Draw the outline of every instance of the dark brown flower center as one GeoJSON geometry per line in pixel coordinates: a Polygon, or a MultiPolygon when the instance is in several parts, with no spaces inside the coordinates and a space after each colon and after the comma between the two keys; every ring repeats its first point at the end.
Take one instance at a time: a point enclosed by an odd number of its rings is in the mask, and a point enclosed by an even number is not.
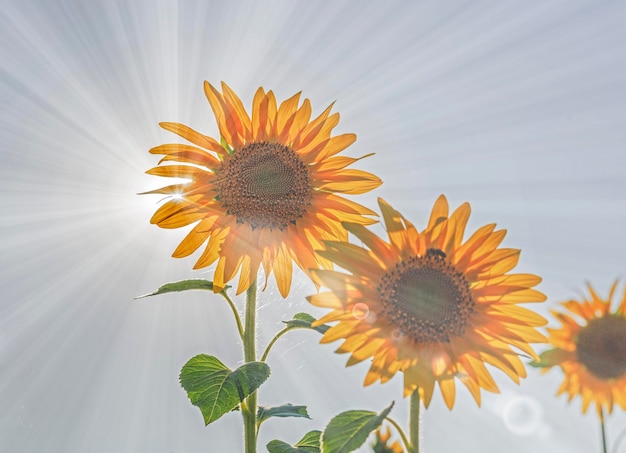
{"type": "Polygon", "coordinates": [[[592,319],[579,333],[576,340],[576,353],[579,361],[593,374],[601,379],[615,379],[626,375],[626,319],[618,316],[610,315],[601,318],[592,319]]]}
{"type": "Polygon", "coordinates": [[[229,214],[236,217],[238,223],[249,223],[253,228],[285,229],[290,223],[294,224],[306,211],[311,202],[312,194],[312,183],[308,167],[292,149],[279,143],[261,142],[246,144],[243,148],[225,159],[218,171],[216,186],[218,194],[217,198],[229,214]]]}
{"type": "Polygon", "coordinates": [[[382,276],[378,289],[383,304],[385,317],[404,334],[421,343],[438,342],[449,342],[451,337],[463,334],[475,306],[468,283],[463,274],[459,272],[447,261],[444,253],[437,249],[429,249],[425,256],[416,256],[399,263],[382,276]]]}

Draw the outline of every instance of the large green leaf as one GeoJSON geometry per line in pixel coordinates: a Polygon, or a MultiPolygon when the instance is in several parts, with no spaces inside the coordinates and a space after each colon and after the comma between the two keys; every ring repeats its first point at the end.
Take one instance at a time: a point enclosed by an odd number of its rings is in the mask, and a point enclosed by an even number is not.
{"type": "Polygon", "coordinates": [[[316,430],[308,432],[294,447],[285,442],[278,440],[271,440],[266,446],[270,453],[320,453],[320,445],[321,431],[316,430]]]}
{"type": "MultiPolygon", "coordinates": [[[[184,280],[176,282],[167,283],[158,288],[157,290],[147,294],[135,297],[137,299],[173,292],[178,292],[190,290],[213,290],[213,282],[201,279],[191,279],[189,280],[184,280]]],[[[230,288],[227,285],[225,289],[230,288]]]]}
{"type": "Polygon", "coordinates": [[[270,369],[267,364],[260,362],[249,362],[232,371],[215,357],[202,354],[191,358],[183,367],[180,374],[180,383],[187,393],[192,404],[200,408],[206,425],[216,420],[226,413],[236,408],[238,404],[257,389],[270,376],[270,369]]]}
{"type": "Polygon", "coordinates": [[[317,320],[313,316],[307,313],[302,312],[294,315],[293,319],[288,321],[283,321],[288,327],[297,328],[306,328],[310,329],[315,330],[320,333],[325,333],[330,327],[326,325],[312,327],[312,323],[317,320]]]}
{"type": "Polygon", "coordinates": [[[282,406],[270,407],[265,407],[259,406],[257,413],[257,421],[259,424],[271,417],[297,417],[310,418],[307,412],[306,406],[295,406],[291,404],[280,405],[282,406]]]}
{"type": "Polygon", "coordinates": [[[394,402],[379,414],[369,411],[355,410],[344,412],[334,417],[326,427],[322,436],[322,449],[323,453],[348,453],[353,451],[360,447],[366,440],[370,433],[379,428],[383,421],[392,409],[394,402]]]}

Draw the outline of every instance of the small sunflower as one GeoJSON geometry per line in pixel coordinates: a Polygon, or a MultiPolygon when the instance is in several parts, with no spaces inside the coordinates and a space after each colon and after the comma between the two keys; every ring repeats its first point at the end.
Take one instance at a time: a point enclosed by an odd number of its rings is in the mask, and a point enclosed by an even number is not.
{"type": "Polygon", "coordinates": [[[541,359],[536,365],[545,368],[541,371],[546,372],[554,366],[559,366],[566,376],[558,391],[558,395],[568,393],[568,402],[578,395],[582,398],[582,412],[586,412],[590,404],[594,401],[599,417],[603,409],[611,413],[615,404],[626,410],[626,291],[619,306],[612,313],[610,308],[618,281],[612,285],[607,299],[602,299],[589,284],[588,286],[590,297],[581,301],[569,300],[562,304],[568,313],[552,311],[553,315],[562,323],[561,328],[548,328],[550,344],[554,347],[541,354],[541,359]]]}
{"type": "Polygon", "coordinates": [[[379,203],[390,242],[384,241],[362,225],[351,223],[343,225],[367,247],[341,242],[325,242],[325,249],[317,253],[351,273],[317,269],[313,274],[320,284],[332,290],[308,297],[313,305],[333,309],[319,320],[317,324],[340,321],[324,333],[322,343],[345,339],[337,353],[351,353],[348,366],[373,358],[364,386],[379,380],[384,383],[401,370],[404,374],[405,397],[417,390],[426,407],[430,404],[436,381],[448,407],[453,408],[455,396],[455,377],[461,381],[480,405],[480,388],[497,393],[498,388],[485,364],[499,368],[517,383],[527,374],[516,349],[536,358],[529,343],[547,340],[534,328],[546,324],[545,318],[517,304],[544,301],[545,295],[532,288],[542,280],[533,274],[506,274],[517,265],[520,250],[498,247],[507,232],[490,224],[480,228],[463,243],[464,230],[470,214],[470,206],[466,202],[448,217],[448,202],[442,194],[436,201],[427,228],[421,232],[381,198],[379,203]]]}
{"type": "Polygon", "coordinates": [[[287,297],[292,279],[292,260],[307,273],[310,268],[329,267],[329,262],[316,256],[314,251],[325,240],[344,240],[348,237],[340,222],[347,221],[363,225],[374,223],[367,215],[376,215],[372,211],[339,195],[360,194],[378,187],[382,181],[371,173],[346,168],[359,159],[335,156],[357,140],[353,133],[331,136],[331,131],[339,122],[339,113],[330,114],[332,104],[317,117],[311,120],[311,103],[305,98],[300,106],[300,92],[278,105],[273,92],[259,88],[254,96],[251,115],[246,112],[240,98],[223,82],[222,93],[205,81],[205,93],[216,117],[221,137],[220,142],[179,123],[160,123],[161,127],[178,135],[193,144],[164,144],[151,149],[151,153],[164,155],[157,167],[146,171],[150,175],[183,178],[190,181],[147,192],[168,195],[169,199],[153,215],[150,222],[164,228],[177,228],[196,223],[172,255],[179,258],[188,256],[207,243],[193,269],[206,267],[217,261],[214,278],[214,288],[218,291],[240,271],[237,293],[245,291],[253,282],[262,264],[266,279],[273,270],[282,297],[287,297]],[[172,166],[159,164],[175,162],[172,166]]]}
{"type": "Polygon", "coordinates": [[[374,443],[372,446],[374,453],[404,453],[404,450],[398,441],[394,441],[394,442],[390,444],[389,441],[391,434],[389,427],[383,434],[382,429],[383,428],[379,428],[374,435],[376,435],[374,443]]]}

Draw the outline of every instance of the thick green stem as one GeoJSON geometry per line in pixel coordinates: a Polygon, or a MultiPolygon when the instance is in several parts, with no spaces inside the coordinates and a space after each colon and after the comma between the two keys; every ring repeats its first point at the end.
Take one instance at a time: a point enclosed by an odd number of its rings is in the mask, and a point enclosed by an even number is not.
{"type": "MultiPolygon", "coordinates": [[[[255,280],[247,291],[246,296],[245,323],[243,340],[244,346],[244,358],[246,363],[256,361],[256,348],[255,341],[257,285],[255,280]]],[[[244,431],[245,453],[256,453],[256,423],[257,401],[257,395],[256,391],[245,399],[245,411],[242,407],[242,412],[244,420],[244,431]]]]}
{"type": "Polygon", "coordinates": [[[607,447],[606,436],[605,427],[604,412],[602,408],[600,410],[600,416],[601,428],[603,453],[607,453],[608,452],[607,447]]]}
{"type": "Polygon", "coordinates": [[[411,453],[419,453],[419,444],[420,432],[419,428],[420,422],[420,402],[419,389],[417,389],[410,395],[410,407],[409,430],[410,444],[411,442],[412,449],[411,453]]]}

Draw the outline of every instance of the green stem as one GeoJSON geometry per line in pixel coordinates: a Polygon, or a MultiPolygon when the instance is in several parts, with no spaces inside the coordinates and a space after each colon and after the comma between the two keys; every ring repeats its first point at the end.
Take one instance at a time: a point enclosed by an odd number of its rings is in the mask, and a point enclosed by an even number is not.
{"type": "MultiPolygon", "coordinates": [[[[245,327],[243,334],[244,352],[244,358],[246,363],[256,361],[255,329],[256,323],[256,305],[257,285],[255,280],[248,289],[246,294],[245,327]]],[[[244,420],[244,431],[245,453],[256,453],[256,430],[257,392],[255,391],[245,399],[245,411],[242,407],[242,412],[244,420]]]]}
{"type": "Polygon", "coordinates": [[[291,330],[293,330],[293,327],[285,327],[284,329],[278,332],[268,345],[265,350],[260,361],[265,362],[266,361],[270,351],[273,346],[280,337],[286,333],[291,330]]]}
{"type": "Polygon", "coordinates": [[[219,294],[223,296],[229,305],[234,315],[238,331],[241,339],[243,340],[244,335],[244,331],[239,314],[235,305],[228,295],[225,290],[222,290],[219,294]]]}
{"type": "Polygon", "coordinates": [[[410,451],[413,453],[419,453],[419,442],[420,432],[419,428],[420,420],[420,402],[419,389],[417,389],[410,395],[410,408],[409,431],[410,441],[412,449],[410,451]]]}
{"type": "Polygon", "coordinates": [[[396,429],[400,436],[404,444],[406,450],[409,452],[411,451],[411,446],[405,434],[401,428],[399,424],[389,417],[386,417],[386,420],[396,429]]]}
{"type": "Polygon", "coordinates": [[[605,426],[604,413],[603,408],[600,408],[600,417],[601,427],[602,439],[603,453],[607,453],[608,452],[607,447],[606,437],[605,426]]]}

